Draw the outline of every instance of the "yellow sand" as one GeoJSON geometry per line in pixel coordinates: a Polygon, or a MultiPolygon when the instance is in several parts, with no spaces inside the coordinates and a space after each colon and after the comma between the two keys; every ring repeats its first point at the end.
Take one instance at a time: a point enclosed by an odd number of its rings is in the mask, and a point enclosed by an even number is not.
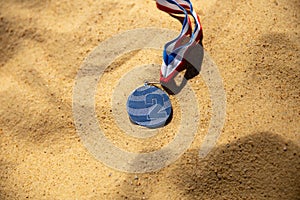
{"type": "MultiPolygon", "coordinates": [[[[208,91],[200,75],[189,82],[198,98],[201,115],[201,123],[194,142],[188,151],[176,162],[157,172],[137,175],[120,172],[107,167],[92,156],[85,148],[76,132],[72,111],[72,95],[75,76],[82,62],[97,45],[114,35],[131,29],[147,27],[160,27],[180,31],[181,25],[177,20],[157,9],[153,0],[135,0],[119,1],[113,0],[41,1],[1,0],[0,5],[0,166],[0,199],[162,199],[300,199],[300,116],[299,96],[300,92],[299,70],[300,30],[300,2],[296,0],[251,0],[247,1],[235,0],[228,1],[214,0],[210,1],[194,0],[194,6],[201,19],[204,31],[204,46],[216,63],[223,78],[227,96],[227,113],[225,126],[216,146],[206,158],[198,159],[198,151],[202,140],[206,133],[211,115],[211,104],[208,91]]],[[[111,131],[107,131],[107,136],[122,148],[139,152],[141,146],[146,146],[146,151],[157,149],[169,142],[175,136],[170,133],[166,137],[160,135],[150,141],[134,140],[123,136],[112,119],[109,104],[112,88],[109,84],[103,84],[106,80],[113,85],[128,71],[138,64],[161,62],[161,52],[150,50],[124,56],[112,64],[112,70],[106,72],[100,82],[102,89],[98,90],[97,115],[104,127],[111,127],[111,131]],[[104,99],[99,98],[103,93],[107,94],[104,99]]],[[[170,130],[176,130],[180,112],[166,128],[170,130]]],[[[178,107],[178,102],[174,101],[174,106],[178,107]]]]}

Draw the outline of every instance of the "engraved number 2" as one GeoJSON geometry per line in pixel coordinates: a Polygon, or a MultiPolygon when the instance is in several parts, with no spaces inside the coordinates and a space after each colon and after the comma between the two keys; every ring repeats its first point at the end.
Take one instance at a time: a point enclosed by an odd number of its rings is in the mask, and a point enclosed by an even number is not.
{"type": "Polygon", "coordinates": [[[156,105],[155,106],[150,113],[149,116],[150,119],[164,118],[168,115],[162,109],[164,104],[163,97],[161,95],[155,94],[150,94],[146,96],[146,104],[156,105]]]}

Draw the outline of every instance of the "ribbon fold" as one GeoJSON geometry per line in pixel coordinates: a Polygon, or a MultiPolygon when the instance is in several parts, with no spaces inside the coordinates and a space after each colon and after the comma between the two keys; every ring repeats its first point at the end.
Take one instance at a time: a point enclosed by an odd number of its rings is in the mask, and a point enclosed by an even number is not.
{"type": "Polygon", "coordinates": [[[160,76],[160,81],[163,83],[167,83],[175,77],[177,73],[185,69],[186,69],[186,62],[185,58],[190,48],[202,42],[203,36],[202,25],[201,27],[200,18],[194,10],[192,4],[190,0],[156,0],[157,8],[172,15],[179,14],[183,14],[185,15],[182,21],[182,29],[180,35],[175,39],[165,44],[163,54],[163,62],[161,67],[160,76]],[[194,31],[191,22],[189,15],[193,17],[195,24],[194,31]]]}

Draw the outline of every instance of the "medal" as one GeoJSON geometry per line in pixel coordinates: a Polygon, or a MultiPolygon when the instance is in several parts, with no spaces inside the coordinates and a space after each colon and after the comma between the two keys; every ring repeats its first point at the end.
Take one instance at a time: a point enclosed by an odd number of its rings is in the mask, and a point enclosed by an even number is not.
{"type": "Polygon", "coordinates": [[[162,126],[166,123],[170,116],[172,111],[171,103],[169,98],[167,94],[162,90],[155,86],[145,83],[145,85],[136,89],[132,92],[128,98],[127,105],[127,111],[132,122],[136,123],[136,124],[150,128],[157,128],[162,126]]]}
{"type": "MultiPolygon", "coordinates": [[[[202,42],[203,35],[202,34],[202,28],[199,17],[193,9],[192,3],[188,0],[156,0],[157,8],[170,14],[170,15],[177,14],[184,14],[183,20],[181,20],[182,24],[182,29],[180,35],[175,39],[165,44],[163,52],[163,60],[160,72],[160,83],[167,88],[168,85],[179,72],[187,68],[187,59],[188,55],[195,46],[202,42]],[[192,16],[195,23],[194,32],[192,25],[189,15],[192,16]]],[[[149,128],[158,128],[164,126],[170,117],[172,112],[172,108],[170,100],[167,93],[149,82],[145,82],[144,86],[139,87],[130,94],[127,101],[127,110],[130,120],[135,124],[149,128]]]]}

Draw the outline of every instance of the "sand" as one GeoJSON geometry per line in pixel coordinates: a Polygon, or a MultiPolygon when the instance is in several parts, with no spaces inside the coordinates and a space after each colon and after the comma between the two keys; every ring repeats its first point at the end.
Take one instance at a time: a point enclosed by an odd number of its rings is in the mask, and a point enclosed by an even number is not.
{"type": "MultiPolygon", "coordinates": [[[[299,102],[300,86],[299,72],[300,58],[299,54],[300,46],[300,2],[296,0],[272,0],[226,1],[216,0],[210,1],[194,0],[194,6],[201,19],[204,31],[204,47],[216,63],[223,78],[227,99],[226,122],[221,135],[214,149],[205,158],[199,159],[198,153],[201,142],[206,133],[211,115],[211,104],[207,87],[200,75],[189,81],[197,97],[201,114],[200,125],[194,141],[188,151],[175,162],[159,171],[141,174],[132,174],[118,171],[108,167],[93,157],[85,147],[76,132],[72,110],[72,96],[75,77],[83,61],[97,45],[116,34],[136,28],[155,27],[179,31],[181,27],[179,22],[156,8],[154,1],[130,0],[125,1],[105,0],[100,1],[84,0],[72,1],[2,0],[0,4],[0,178],[0,199],[256,199],[300,199],[300,106],[299,102]]],[[[139,52],[124,55],[116,60],[105,73],[99,84],[102,88],[97,90],[96,112],[102,126],[107,128],[107,137],[115,142],[119,147],[133,151],[141,151],[140,146],[146,146],[145,151],[158,149],[172,140],[177,123],[181,117],[180,113],[175,113],[174,118],[163,133],[168,136],[160,135],[146,142],[139,139],[131,139],[121,134],[110,112],[110,104],[112,92],[119,79],[134,67],[146,63],[161,63],[161,52],[154,50],[144,50],[139,52]]],[[[178,102],[173,100],[174,107],[178,108],[178,102]]]]}

